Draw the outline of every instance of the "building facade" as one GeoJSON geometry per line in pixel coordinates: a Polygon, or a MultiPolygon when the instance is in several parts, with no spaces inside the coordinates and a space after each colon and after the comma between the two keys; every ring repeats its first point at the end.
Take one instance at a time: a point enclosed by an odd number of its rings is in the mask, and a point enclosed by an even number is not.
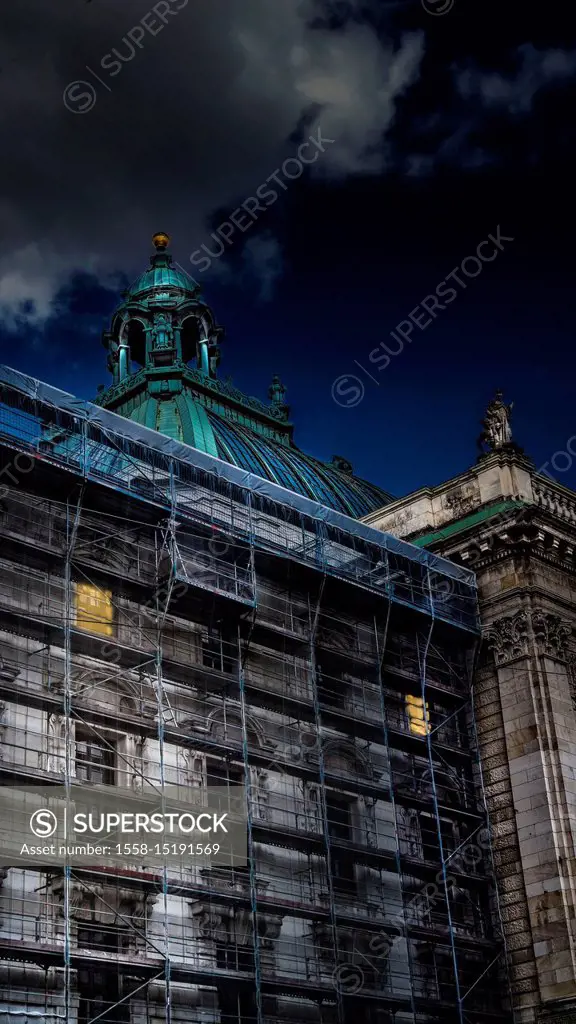
{"type": "Polygon", "coordinates": [[[477,576],[483,639],[473,685],[485,794],[490,815],[504,935],[507,944],[515,1022],[522,1024],[553,1022],[572,1024],[576,1021],[576,962],[575,939],[576,874],[576,696],[574,671],[576,610],[575,600],[576,494],[537,470],[512,440],[509,409],[498,392],[488,409],[479,445],[483,450],[475,467],[437,487],[422,489],[367,517],[366,522],[472,568],[477,576]]]}
{"type": "Polygon", "coordinates": [[[150,268],[129,291],[104,339],[114,382],[94,405],[4,367],[0,373],[0,684],[1,692],[0,775],[4,788],[93,785],[132,793],[172,784],[191,791],[242,786],[247,818],[247,864],[239,867],[204,860],[155,870],[143,858],[122,868],[5,863],[0,872],[0,1024],[67,1021],[76,1024],[278,1024],[348,1024],[359,1019],[376,1024],[481,1024],[508,1019],[502,936],[470,693],[480,634],[474,572],[357,521],[390,501],[389,495],[355,477],[344,459],[322,464],[295,448],[282,385],[274,379],[268,407],[217,378],[220,334],[193,281],[173,269],[161,235],[150,268]]]}

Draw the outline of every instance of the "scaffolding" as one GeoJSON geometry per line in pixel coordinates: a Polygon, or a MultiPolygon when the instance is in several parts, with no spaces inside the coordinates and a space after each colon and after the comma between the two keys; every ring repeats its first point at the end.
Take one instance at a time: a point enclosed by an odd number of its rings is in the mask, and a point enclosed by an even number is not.
{"type": "Polygon", "coordinates": [[[277,1024],[282,1021],[346,1024],[359,1018],[372,1024],[474,1024],[505,1019],[504,950],[499,942],[486,817],[479,780],[470,691],[479,628],[474,578],[464,570],[88,404],[7,371],[0,375],[0,442],[1,446],[0,555],[0,777],[3,785],[93,783],[142,791],[148,786],[244,786],[248,826],[248,866],[153,867],[136,861],[125,868],[4,869],[0,923],[0,1024],[61,1020],[82,1024],[277,1024]]]}

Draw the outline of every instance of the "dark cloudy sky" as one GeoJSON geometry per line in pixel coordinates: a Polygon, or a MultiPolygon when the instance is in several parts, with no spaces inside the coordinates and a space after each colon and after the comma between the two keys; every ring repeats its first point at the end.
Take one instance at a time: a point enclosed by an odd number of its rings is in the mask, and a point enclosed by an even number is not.
{"type": "MultiPolygon", "coordinates": [[[[194,274],[227,331],[221,370],[247,392],[264,397],[272,373],[280,373],[288,388],[299,445],[319,456],[346,455],[360,474],[399,494],[457,473],[473,462],[479,417],[497,385],[514,401],[514,434],[540,466],[576,440],[574,309],[574,117],[576,40],[566,0],[313,0],[163,0],[155,5],[145,0],[20,0],[3,11],[0,45],[0,225],[0,361],[88,398],[108,379],[99,335],[122,287],[147,264],[152,232],[168,230],[177,262],[194,274]],[[278,198],[233,235],[224,254],[203,271],[189,261],[205,245],[217,250],[211,234],[311,137],[333,139],[296,181],[281,175],[278,198]],[[497,229],[509,240],[475,277],[460,275],[455,298],[428,323],[420,304],[497,229]],[[390,333],[413,312],[411,341],[386,364],[375,355],[383,343],[399,349],[390,333]]],[[[576,487],[576,465],[564,473],[551,470],[560,481],[576,487]]]]}

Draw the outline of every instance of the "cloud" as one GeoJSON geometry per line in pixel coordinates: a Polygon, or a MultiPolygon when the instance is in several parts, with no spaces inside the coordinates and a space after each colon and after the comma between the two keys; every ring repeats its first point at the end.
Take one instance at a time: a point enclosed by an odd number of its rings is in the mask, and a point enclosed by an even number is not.
{"type": "MultiPolygon", "coordinates": [[[[0,128],[3,139],[13,142],[0,166],[0,222],[4,246],[0,264],[0,316],[6,324],[26,315],[37,323],[49,315],[54,297],[73,271],[90,269],[102,276],[121,269],[134,277],[143,267],[151,233],[162,228],[173,234],[175,255],[183,265],[206,234],[216,210],[232,210],[294,152],[294,140],[321,125],[324,134],[336,140],[310,173],[340,178],[379,171],[386,165],[385,135],[395,117],[398,100],[418,77],[423,45],[420,35],[408,34],[395,43],[384,41],[362,16],[362,0],[349,0],[345,6],[325,0],[162,0],[155,9],[173,8],[164,22],[139,0],[47,5],[44,0],[21,0],[7,11],[0,50],[0,128]],[[92,89],[93,109],[79,111],[92,89]],[[155,32],[141,30],[144,16],[155,32]]],[[[273,251],[257,242],[245,257],[270,277],[273,251]]]]}
{"type": "MultiPolygon", "coordinates": [[[[269,302],[273,297],[276,284],[282,276],[284,268],[283,248],[280,241],[271,230],[261,229],[258,233],[246,238],[243,242],[239,239],[230,251],[230,259],[223,258],[213,259],[205,277],[218,282],[220,286],[245,289],[249,286],[254,292],[258,302],[269,302]]],[[[178,262],[179,268],[190,273],[190,268],[178,262]]],[[[204,275],[200,274],[196,278],[197,283],[202,283],[204,275]]],[[[215,246],[215,240],[210,243],[215,246]]]]}
{"type": "Polygon", "coordinates": [[[242,257],[246,274],[258,282],[260,301],[265,302],[271,300],[275,285],[282,275],[283,269],[283,259],[281,245],[271,232],[264,232],[247,240],[242,253],[242,257]]]}
{"type": "Polygon", "coordinates": [[[520,129],[533,112],[537,95],[562,85],[576,73],[576,52],[558,49],[538,50],[531,44],[523,44],[510,55],[510,66],[516,69],[506,74],[500,71],[482,69],[476,65],[454,65],[451,69],[451,79],[454,89],[452,99],[440,110],[415,118],[412,124],[412,136],[407,153],[397,155],[399,161],[403,159],[405,173],[412,177],[428,177],[440,168],[457,168],[460,172],[473,171],[505,164],[512,156],[522,154],[523,163],[537,163],[546,147],[541,128],[531,134],[528,153],[519,132],[513,133],[512,128],[520,129]],[[495,132],[495,119],[494,114],[505,122],[506,136],[495,132]],[[515,155],[506,148],[505,142],[517,143],[515,155]]]}
{"type": "Polygon", "coordinates": [[[23,326],[35,327],[42,324],[52,315],[56,295],[83,262],[85,267],[94,271],[96,264],[95,257],[62,257],[47,246],[42,249],[36,243],[31,243],[0,258],[0,318],[6,328],[14,331],[23,326]]]}
{"type": "Polygon", "coordinates": [[[531,44],[524,44],[518,48],[515,55],[518,66],[517,71],[507,75],[493,71],[483,71],[476,67],[469,67],[465,69],[455,69],[454,78],[457,90],[461,97],[467,100],[478,100],[483,107],[491,109],[498,109],[515,116],[526,115],[532,111],[535,98],[540,92],[548,87],[559,83],[573,76],[576,71],[576,51],[567,51],[559,49],[538,50],[531,44]]]}

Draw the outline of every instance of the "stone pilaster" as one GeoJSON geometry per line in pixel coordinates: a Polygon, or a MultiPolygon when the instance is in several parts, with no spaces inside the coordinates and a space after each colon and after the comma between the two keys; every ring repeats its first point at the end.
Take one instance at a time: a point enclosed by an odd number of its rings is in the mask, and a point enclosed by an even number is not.
{"type": "Polygon", "coordinates": [[[492,720],[497,732],[504,732],[504,751],[501,737],[493,737],[501,749],[492,755],[485,733],[491,717],[481,705],[478,709],[487,796],[492,817],[499,796],[506,805],[505,820],[494,824],[496,857],[502,854],[503,833],[510,832],[510,848],[515,845],[513,880],[516,895],[508,905],[503,863],[499,867],[503,917],[506,933],[512,921],[523,922],[515,940],[508,935],[512,982],[518,1021],[539,1020],[539,1008],[547,1010],[549,1022],[555,1020],[552,1008],[560,1000],[572,1000],[576,1011],[576,960],[574,944],[575,903],[576,899],[574,845],[570,821],[570,805],[576,806],[576,716],[572,702],[569,668],[571,624],[540,609],[527,608],[491,623],[486,636],[494,655],[496,688],[501,708],[492,720]],[[491,766],[493,756],[506,760],[498,779],[498,765],[491,766]],[[505,783],[500,794],[493,792],[499,781],[505,783]],[[528,948],[527,917],[532,951],[528,948]]]}
{"type": "Polygon", "coordinates": [[[491,823],[493,858],[497,875],[502,927],[510,962],[512,997],[517,1010],[516,1018],[517,1024],[532,1024],[536,1019],[536,1009],[540,1002],[532,937],[520,850],[516,828],[516,819],[505,731],[505,718],[497,670],[485,667],[478,675],[475,686],[475,709],[480,756],[482,760],[486,799],[491,823]]]}

